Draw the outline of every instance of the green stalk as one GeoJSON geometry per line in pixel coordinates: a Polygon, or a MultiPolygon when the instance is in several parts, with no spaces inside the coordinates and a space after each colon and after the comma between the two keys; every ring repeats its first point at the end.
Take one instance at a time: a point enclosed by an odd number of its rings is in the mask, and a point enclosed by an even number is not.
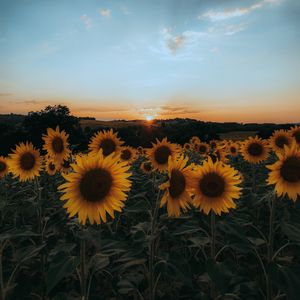
{"type": "MultiPolygon", "coordinates": [[[[43,216],[42,199],[40,186],[38,177],[35,177],[35,181],[37,198],[37,206],[38,228],[38,232],[40,235],[40,245],[43,245],[44,241],[43,226],[44,221],[43,220],[43,216]]],[[[41,298],[44,300],[45,298],[46,285],[45,282],[46,282],[45,277],[46,279],[45,272],[45,257],[44,253],[41,253],[40,259],[41,263],[41,278],[42,283],[41,292],[41,298]]]]}
{"type": "Polygon", "coordinates": [[[86,272],[86,241],[84,235],[84,226],[81,227],[82,236],[80,242],[80,272],[81,290],[81,300],[87,300],[86,295],[86,281],[87,277],[86,272]]]}
{"type": "MultiPolygon", "coordinates": [[[[269,226],[268,245],[267,246],[267,261],[269,265],[272,262],[273,258],[273,252],[274,232],[274,228],[275,210],[276,200],[276,196],[275,194],[272,198],[270,205],[270,209],[269,226]]],[[[271,300],[273,298],[273,294],[272,283],[270,275],[268,273],[266,285],[267,295],[267,300],[271,300]]]]}
{"type": "Polygon", "coordinates": [[[252,189],[253,193],[256,193],[256,174],[255,165],[253,164],[251,164],[252,172],[252,189]]]}
{"type": "Polygon", "coordinates": [[[6,296],[5,295],[5,289],[3,275],[3,270],[2,259],[4,247],[4,244],[3,246],[1,242],[0,255],[0,300],[5,300],[6,296]]]}
{"type": "MultiPolygon", "coordinates": [[[[211,213],[211,251],[211,258],[213,259],[214,265],[216,262],[216,227],[215,214],[212,210],[211,213]]],[[[211,297],[212,299],[216,299],[216,288],[213,279],[211,279],[211,297]]]]}
{"type": "MultiPolygon", "coordinates": [[[[154,300],[155,298],[154,269],[155,248],[156,237],[155,237],[157,226],[157,221],[159,209],[160,191],[158,191],[154,209],[153,213],[151,215],[151,228],[149,250],[149,300],[154,300]]],[[[153,180],[154,192],[155,190],[155,186],[156,182],[155,180],[155,176],[154,174],[153,180]]]]}

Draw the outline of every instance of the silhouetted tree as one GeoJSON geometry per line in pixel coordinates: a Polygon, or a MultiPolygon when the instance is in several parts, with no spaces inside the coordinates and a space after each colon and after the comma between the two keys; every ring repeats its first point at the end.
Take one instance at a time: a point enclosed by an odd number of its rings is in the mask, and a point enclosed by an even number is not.
{"type": "Polygon", "coordinates": [[[55,129],[58,125],[60,129],[64,129],[70,136],[70,143],[76,148],[80,148],[84,147],[86,141],[85,140],[82,129],[78,118],[70,114],[70,110],[67,106],[59,105],[52,106],[48,106],[44,109],[40,111],[33,112],[29,112],[25,118],[23,122],[23,126],[27,133],[28,139],[34,143],[37,147],[41,147],[43,142],[42,139],[42,135],[46,133],[48,127],[55,129]]]}

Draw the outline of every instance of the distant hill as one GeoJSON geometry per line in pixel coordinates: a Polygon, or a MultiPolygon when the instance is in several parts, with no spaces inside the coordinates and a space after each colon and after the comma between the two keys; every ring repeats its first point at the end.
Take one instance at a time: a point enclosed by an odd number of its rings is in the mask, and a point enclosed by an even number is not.
{"type": "Polygon", "coordinates": [[[27,115],[16,114],[10,113],[12,114],[0,114],[0,123],[8,123],[12,124],[13,123],[15,124],[22,123],[26,116],[27,115]]]}

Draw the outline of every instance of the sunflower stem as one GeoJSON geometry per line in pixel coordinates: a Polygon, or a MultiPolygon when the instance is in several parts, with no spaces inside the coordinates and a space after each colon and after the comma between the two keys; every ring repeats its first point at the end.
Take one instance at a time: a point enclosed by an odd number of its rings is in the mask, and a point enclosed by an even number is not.
{"type": "Polygon", "coordinates": [[[85,232],[84,225],[82,225],[81,228],[81,232],[82,234],[80,242],[80,264],[81,288],[81,300],[87,300],[86,295],[86,242],[84,234],[85,232]]]}
{"type": "MultiPolygon", "coordinates": [[[[154,300],[155,298],[155,289],[154,280],[155,282],[154,275],[154,268],[155,248],[155,244],[157,237],[156,238],[157,220],[159,208],[160,192],[158,190],[156,200],[154,204],[154,210],[152,214],[151,221],[151,231],[149,249],[149,296],[149,300],[154,300]]],[[[153,182],[154,192],[156,192],[156,177],[154,174],[153,178],[153,182]]]]}
{"type": "MultiPolygon", "coordinates": [[[[276,195],[274,195],[270,201],[270,208],[269,227],[268,243],[267,252],[267,259],[268,265],[272,262],[273,258],[273,251],[274,231],[274,227],[275,211],[276,199],[276,195]]],[[[267,288],[267,300],[271,300],[273,298],[272,281],[270,275],[271,274],[268,274],[267,279],[266,290],[267,288]]]]}
{"type": "MultiPolygon", "coordinates": [[[[214,265],[216,262],[216,225],[215,214],[212,210],[211,213],[211,219],[210,217],[211,225],[211,260],[212,258],[214,265]]],[[[216,289],[215,284],[213,279],[211,279],[211,297],[212,299],[216,299],[216,289]]]]}
{"type": "MultiPolygon", "coordinates": [[[[35,177],[35,181],[37,198],[37,205],[38,227],[38,232],[40,236],[40,245],[43,245],[44,241],[43,228],[43,215],[42,198],[40,185],[38,177],[35,177]]],[[[41,286],[41,299],[45,299],[46,286],[45,281],[46,283],[45,276],[45,257],[44,253],[41,253],[40,257],[41,267],[41,286]]]]}
{"type": "Polygon", "coordinates": [[[1,241],[0,248],[0,300],[5,300],[6,298],[6,290],[4,282],[3,273],[3,260],[2,262],[3,256],[3,252],[8,240],[6,240],[2,243],[1,241]]]}
{"type": "MultiPolygon", "coordinates": [[[[274,195],[270,201],[270,209],[269,228],[268,246],[267,253],[267,259],[268,265],[272,262],[273,258],[273,254],[274,234],[274,225],[275,213],[276,195],[274,195]]],[[[269,300],[273,299],[273,293],[272,280],[270,275],[268,272],[267,285],[267,300],[269,300]]]]}
{"type": "Polygon", "coordinates": [[[255,195],[256,191],[256,174],[255,165],[253,164],[251,164],[252,172],[252,191],[255,195]]]}

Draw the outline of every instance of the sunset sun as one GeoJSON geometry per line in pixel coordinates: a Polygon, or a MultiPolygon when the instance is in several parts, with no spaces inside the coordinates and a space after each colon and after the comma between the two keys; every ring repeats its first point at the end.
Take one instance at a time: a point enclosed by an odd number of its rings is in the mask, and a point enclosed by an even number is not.
{"type": "Polygon", "coordinates": [[[146,116],[145,117],[146,121],[151,121],[155,118],[154,117],[153,115],[148,115],[146,116]]]}

